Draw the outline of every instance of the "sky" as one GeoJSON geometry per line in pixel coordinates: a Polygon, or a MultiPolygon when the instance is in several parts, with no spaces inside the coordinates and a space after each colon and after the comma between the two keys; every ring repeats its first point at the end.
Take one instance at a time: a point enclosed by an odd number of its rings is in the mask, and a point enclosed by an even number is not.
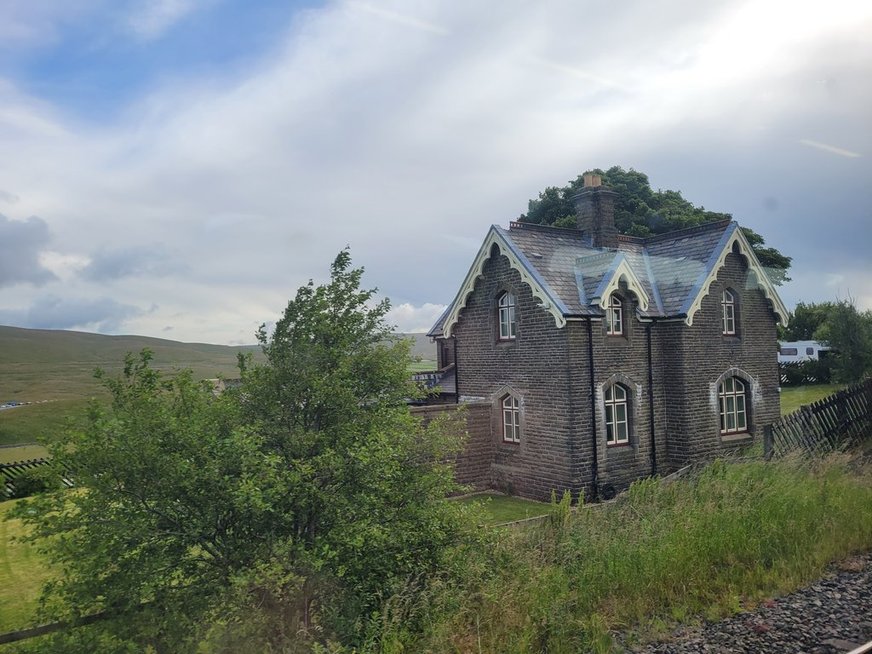
{"type": "Polygon", "coordinates": [[[251,344],[258,325],[275,321],[301,284],[325,281],[335,254],[349,246],[354,264],[365,268],[364,284],[392,300],[391,322],[401,331],[426,331],[454,296],[491,223],[508,226],[546,186],[562,186],[585,170],[619,165],[647,173],[654,188],[680,190],[692,203],[727,213],[793,259],[792,280],[780,289],[786,305],[851,297],[862,310],[872,306],[872,2],[806,0],[565,2],[499,0],[470,2],[151,0],[4,0],[0,5],[0,325],[146,335],[184,341],[251,344]]]}

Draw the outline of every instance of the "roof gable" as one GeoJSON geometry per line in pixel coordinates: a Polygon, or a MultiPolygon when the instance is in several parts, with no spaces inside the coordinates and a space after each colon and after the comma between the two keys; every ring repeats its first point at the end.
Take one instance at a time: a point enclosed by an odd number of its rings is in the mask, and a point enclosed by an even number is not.
{"type": "MultiPolygon", "coordinates": [[[[534,297],[540,300],[540,307],[551,314],[558,329],[566,324],[565,316],[568,311],[565,305],[530,262],[526,255],[507,238],[505,232],[496,225],[492,225],[468,272],[458,293],[441,320],[442,334],[447,337],[451,336],[454,327],[458,321],[460,312],[466,305],[469,296],[474,289],[476,281],[483,276],[484,265],[491,256],[491,249],[496,245],[500,254],[508,258],[510,266],[520,274],[521,279],[530,289],[534,297]]],[[[439,323],[430,331],[435,333],[439,323]]]]}
{"type": "Polygon", "coordinates": [[[635,294],[642,311],[647,311],[650,303],[648,294],[645,290],[641,281],[631,267],[626,256],[623,252],[618,252],[609,269],[603,277],[594,295],[591,299],[591,304],[596,302],[601,308],[605,309],[610,295],[617,290],[621,281],[625,282],[629,291],[635,294]]]}
{"type": "Polygon", "coordinates": [[[695,314],[700,309],[703,298],[709,294],[710,288],[720,270],[725,264],[727,255],[732,252],[735,244],[739,253],[747,259],[750,274],[754,275],[756,283],[765,296],[772,304],[774,312],[778,315],[778,321],[782,326],[786,326],[788,318],[788,311],[779,296],[776,290],[741,229],[736,223],[731,223],[730,227],[726,230],[721,238],[717,248],[713,251],[704,271],[700,274],[692,291],[682,308],[682,312],[686,316],[685,321],[688,325],[692,325],[695,314]]]}

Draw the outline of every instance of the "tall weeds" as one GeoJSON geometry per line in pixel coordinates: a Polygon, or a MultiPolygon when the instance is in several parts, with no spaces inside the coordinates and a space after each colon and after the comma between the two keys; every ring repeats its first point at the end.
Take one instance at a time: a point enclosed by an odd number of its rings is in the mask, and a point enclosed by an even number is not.
{"type": "Polygon", "coordinates": [[[556,505],[549,521],[520,531],[496,530],[475,546],[457,553],[452,572],[431,584],[415,601],[415,634],[408,629],[412,615],[400,612],[384,616],[378,636],[370,643],[373,651],[486,652],[608,652],[611,648],[610,630],[683,620],[693,617],[715,618],[739,609],[744,603],[791,590],[819,575],[827,563],[854,552],[872,548],[872,483],[868,472],[849,472],[845,457],[832,457],[823,462],[737,463],[714,462],[693,478],[668,484],[655,480],[640,481],[611,505],[579,509],[570,519],[566,500],[556,505]]]}

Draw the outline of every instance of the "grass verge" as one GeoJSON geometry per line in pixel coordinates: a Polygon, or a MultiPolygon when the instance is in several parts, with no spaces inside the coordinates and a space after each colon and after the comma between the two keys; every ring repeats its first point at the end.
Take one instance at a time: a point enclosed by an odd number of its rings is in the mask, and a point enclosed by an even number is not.
{"type": "Polygon", "coordinates": [[[31,625],[42,585],[49,577],[49,571],[44,561],[31,544],[18,542],[17,539],[24,534],[24,527],[19,519],[5,519],[17,501],[0,502],[0,632],[7,632],[31,625]]]}
{"type": "Polygon", "coordinates": [[[665,484],[655,480],[640,481],[614,503],[571,515],[567,504],[555,509],[545,523],[518,530],[496,530],[486,545],[467,549],[458,555],[456,581],[436,584],[413,602],[414,609],[388,616],[380,644],[402,642],[402,651],[611,652],[610,630],[631,628],[654,633],[672,623],[702,618],[716,619],[769,596],[787,593],[821,575],[827,563],[855,552],[872,548],[872,478],[868,467],[860,474],[851,470],[842,456],[812,465],[793,462],[714,463],[691,479],[665,484]],[[423,625],[424,637],[410,637],[406,625],[413,623],[423,625]]]}
{"type": "Polygon", "coordinates": [[[797,410],[803,405],[811,404],[829,395],[845,388],[843,384],[820,384],[795,387],[785,387],[781,388],[781,414],[786,415],[797,410]]]}
{"type": "Polygon", "coordinates": [[[454,501],[478,505],[481,509],[481,513],[485,518],[484,525],[494,525],[545,515],[550,511],[550,505],[530,500],[497,494],[487,493],[457,499],[454,501]]]}

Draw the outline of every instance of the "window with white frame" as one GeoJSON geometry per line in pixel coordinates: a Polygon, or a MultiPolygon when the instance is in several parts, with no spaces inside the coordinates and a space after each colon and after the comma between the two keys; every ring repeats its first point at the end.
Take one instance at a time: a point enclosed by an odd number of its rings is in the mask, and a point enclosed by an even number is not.
{"type": "Polygon", "coordinates": [[[499,340],[512,340],[516,338],[517,329],[516,318],[515,298],[512,293],[506,292],[499,297],[498,302],[499,336],[499,340]]]}
{"type": "Polygon", "coordinates": [[[606,331],[608,335],[623,335],[623,325],[622,302],[620,298],[613,294],[610,297],[607,310],[606,323],[606,331]]]}
{"type": "Polygon", "coordinates": [[[606,433],[606,445],[617,445],[629,443],[629,433],[628,392],[626,388],[618,383],[606,387],[604,393],[606,433]]]}
{"type": "Polygon", "coordinates": [[[519,443],[521,438],[520,415],[519,401],[514,395],[505,395],[501,401],[502,411],[503,441],[506,442],[519,443]]]}
{"type": "Polygon", "coordinates": [[[725,335],[736,335],[736,315],[735,296],[730,290],[724,290],[722,297],[722,333],[725,335]]]}
{"type": "Polygon", "coordinates": [[[720,433],[725,434],[743,433],[747,431],[748,427],[746,404],[746,390],[745,383],[736,377],[726,378],[720,385],[718,390],[720,413],[720,433]]]}

